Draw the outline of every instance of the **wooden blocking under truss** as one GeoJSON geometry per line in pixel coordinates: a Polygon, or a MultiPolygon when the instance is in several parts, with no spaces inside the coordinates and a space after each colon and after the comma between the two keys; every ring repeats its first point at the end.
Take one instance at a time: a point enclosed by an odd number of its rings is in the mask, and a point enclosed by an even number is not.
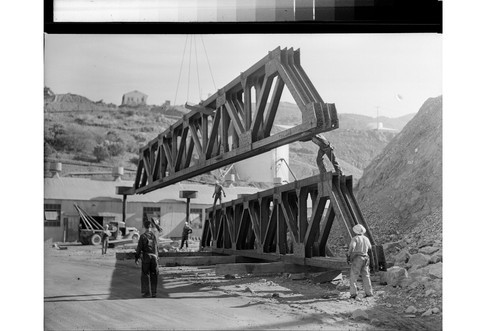
{"type": "MultiPolygon", "coordinates": [[[[340,222],[345,245],[349,244],[352,234],[352,227],[356,224],[361,224],[368,228],[352,192],[352,181],[350,176],[341,176],[328,172],[233,200],[216,207],[207,209],[202,241],[203,246],[215,249],[232,249],[237,254],[252,252],[259,255],[290,257],[297,259],[295,263],[304,264],[309,263],[300,260],[315,258],[326,258],[325,262],[333,269],[346,267],[345,261],[338,261],[327,258],[327,243],[334,220],[340,222]]],[[[373,236],[367,231],[367,235],[374,246],[373,236]]]]}
{"type": "Polygon", "coordinates": [[[292,273],[307,272],[310,268],[307,266],[288,263],[280,262],[268,262],[266,263],[239,263],[231,264],[217,265],[215,271],[216,275],[237,274],[251,274],[255,275],[264,274],[287,273],[292,273]]]}
{"type": "Polygon", "coordinates": [[[323,283],[330,282],[341,274],[343,272],[340,270],[330,270],[314,275],[310,280],[314,283],[323,283]]]}
{"type": "Polygon", "coordinates": [[[237,256],[181,256],[177,257],[160,257],[159,262],[160,266],[201,266],[223,264],[232,263],[236,263],[237,259],[237,256]]]}

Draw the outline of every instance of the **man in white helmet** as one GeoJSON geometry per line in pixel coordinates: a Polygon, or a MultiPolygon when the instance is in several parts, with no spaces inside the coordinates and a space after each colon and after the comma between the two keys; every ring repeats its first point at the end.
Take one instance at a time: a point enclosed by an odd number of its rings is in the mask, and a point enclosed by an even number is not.
{"type": "Polygon", "coordinates": [[[371,248],[371,244],[368,238],[363,234],[367,231],[362,225],[358,224],[353,227],[354,234],[356,234],[351,240],[347,254],[347,261],[351,263],[350,276],[350,292],[351,298],[356,298],[357,294],[357,288],[356,284],[359,274],[361,274],[365,293],[365,297],[369,297],[373,296],[373,291],[370,278],[369,267],[370,262],[368,252],[371,248]]]}

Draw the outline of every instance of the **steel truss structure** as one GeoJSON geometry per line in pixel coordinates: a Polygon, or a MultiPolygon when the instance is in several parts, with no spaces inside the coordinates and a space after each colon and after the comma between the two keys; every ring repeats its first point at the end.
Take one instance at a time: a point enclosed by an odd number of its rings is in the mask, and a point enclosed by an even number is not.
{"type": "Polygon", "coordinates": [[[137,172],[134,187],[135,193],[143,194],[271,150],[277,147],[299,140],[309,140],[313,135],[338,128],[338,120],[335,105],[323,101],[300,64],[300,50],[282,49],[278,47],[235,79],[206,100],[195,106],[187,106],[191,111],[140,150],[137,172]],[[302,114],[302,121],[298,125],[275,134],[271,133],[281,96],[286,85],[302,114]]]}
{"type": "Polygon", "coordinates": [[[307,265],[344,269],[345,260],[326,258],[327,242],[334,220],[338,220],[344,239],[348,245],[353,234],[352,227],[357,224],[362,224],[367,230],[367,236],[373,245],[371,262],[373,271],[385,270],[385,260],[382,247],[376,244],[367,224],[364,219],[352,191],[352,176],[340,176],[329,172],[249,195],[206,210],[201,246],[210,248],[215,252],[234,254],[253,257],[276,259],[307,265]],[[311,215],[308,214],[308,199],[312,207],[311,215]]]}

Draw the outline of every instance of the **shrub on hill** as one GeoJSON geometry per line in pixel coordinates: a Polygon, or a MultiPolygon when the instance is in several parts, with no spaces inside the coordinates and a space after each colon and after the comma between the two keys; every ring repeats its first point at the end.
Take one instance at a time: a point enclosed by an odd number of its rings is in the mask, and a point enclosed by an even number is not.
{"type": "Polygon", "coordinates": [[[110,156],[108,149],[105,145],[99,144],[94,147],[93,154],[96,158],[98,163],[99,162],[103,161],[109,158],[110,156]]]}

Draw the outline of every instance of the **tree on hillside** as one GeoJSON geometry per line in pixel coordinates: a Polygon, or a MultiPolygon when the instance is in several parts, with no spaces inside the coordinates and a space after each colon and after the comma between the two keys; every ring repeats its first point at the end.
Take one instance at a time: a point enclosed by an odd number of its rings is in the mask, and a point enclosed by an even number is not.
{"type": "Polygon", "coordinates": [[[58,138],[62,135],[66,133],[64,126],[58,123],[56,123],[52,125],[48,130],[51,135],[50,139],[53,141],[57,141],[58,138]]]}
{"type": "Polygon", "coordinates": [[[123,143],[121,142],[112,142],[107,145],[107,146],[109,153],[112,156],[118,156],[124,153],[125,151],[125,147],[123,143]]]}

